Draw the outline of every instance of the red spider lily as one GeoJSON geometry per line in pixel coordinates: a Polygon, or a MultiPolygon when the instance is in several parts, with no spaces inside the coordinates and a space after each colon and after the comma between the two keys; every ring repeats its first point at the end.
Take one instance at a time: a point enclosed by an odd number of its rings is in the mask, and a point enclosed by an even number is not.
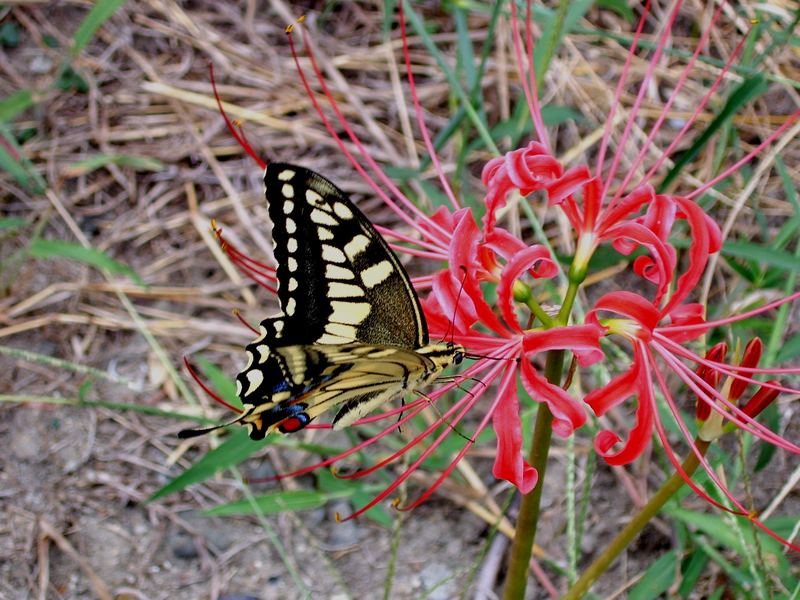
{"type": "MultiPolygon", "coordinates": [[[[620,334],[632,343],[633,357],[629,371],[587,395],[585,401],[599,416],[632,395],[637,397],[636,423],[619,450],[620,436],[608,430],[596,438],[596,449],[611,464],[626,464],[641,454],[655,427],[666,448],[670,448],[654,405],[656,389],[667,395],[660,369],[653,359],[654,352],[704,400],[698,414],[707,410],[781,448],[797,453],[798,447],[760,425],[753,417],[780,391],[797,393],[773,381],[761,383],[742,373],[799,373],[800,369],[771,370],[755,369],[752,351],[740,368],[699,358],[680,344],[696,339],[710,328],[746,317],[742,315],[720,322],[704,322],[705,306],[685,302],[697,285],[711,255],[722,247],[719,227],[693,200],[749,162],[797,120],[799,110],[752,151],[710,181],[683,195],[656,194],[649,182],[694,123],[744,45],[742,39],[684,127],[640,180],[629,186],[694,65],[723,6],[719,7],[630,167],[620,182],[615,177],[637,113],[682,4],[676,2],[658,39],[610,165],[605,160],[620,99],[650,6],[645,5],[614,97],[592,175],[588,167],[562,168],[549,153],[533,71],[525,72],[524,63],[534,64],[529,2],[523,43],[515,3],[511,3],[515,51],[521,80],[539,141],[489,162],[483,170],[483,181],[489,190],[485,226],[490,230],[495,222],[493,213],[514,189],[522,194],[543,190],[550,204],[560,207],[576,232],[576,252],[569,273],[570,282],[580,283],[585,276],[590,257],[601,243],[608,242],[621,253],[629,254],[642,245],[649,253],[634,260],[634,272],[656,286],[652,298],[624,291],[605,294],[588,314],[585,322],[606,326],[607,334],[620,334]],[[732,390],[741,393],[740,386],[752,383],[762,386],[745,408],[736,406],[733,397],[724,398],[697,385],[696,376],[680,359],[692,360],[705,365],[705,378],[716,372],[733,378],[732,390]],[[668,240],[678,219],[688,223],[690,243],[687,267],[675,281],[678,254],[668,240]],[[598,312],[613,312],[625,318],[600,320],[598,312]]],[[[759,310],[763,311],[796,298],[797,294],[759,310]]],[[[690,441],[677,409],[672,411],[690,441]]],[[[739,510],[746,511],[732,499],[739,510]]]]}
{"type": "Polygon", "coordinates": [[[748,344],[739,366],[723,363],[728,348],[723,344],[713,347],[704,359],[680,344],[698,337],[712,328],[754,316],[800,297],[800,292],[750,312],[723,320],[706,322],[696,318],[685,319],[679,306],[670,313],[664,313],[643,297],[629,292],[614,292],[601,297],[586,319],[606,327],[609,334],[622,336],[632,344],[633,358],[630,368],[603,387],[592,391],[586,396],[585,401],[599,417],[631,397],[636,397],[636,424],[620,449],[613,450],[621,441],[621,436],[609,430],[600,431],[595,441],[595,448],[610,465],[628,464],[637,457],[649,442],[654,429],[674,466],[683,475],[682,469],[656,411],[655,392],[660,391],[675,421],[710,478],[736,508],[731,509],[712,499],[687,476],[686,481],[699,495],[716,506],[747,517],[767,533],[796,550],[800,550],[764,526],[728,489],[698,449],[682,417],[676,400],[668,386],[656,356],[696,394],[698,399],[697,416],[701,423],[699,438],[705,441],[712,441],[731,428],[737,427],[789,452],[800,454],[800,447],[779,436],[754,419],[781,392],[799,394],[800,390],[784,386],[773,380],[762,382],[754,379],[753,375],[800,375],[800,368],[770,369],[756,367],[761,353],[761,342],[756,340],[748,344]],[[749,401],[740,407],[737,402],[749,384],[758,388],[749,401]],[[729,379],[722,393],[715,389],[722,377],[729,379]],[[600,319],[599,313],[611,313],[619,317],[600,319]],[[695,371],[684,363],[688,360],[698,365],[695,371]],[[659,325],[664,318],[672,320],[671,324],[659,325]]]}
{"type": "MultiPolygon", "coordinates": [[[[465,380],[480,376],[481,385],[474,385],[431,425],[398,450],[367,469],[346,476],[359,478],[392,462],[434,435],[433,439],[401,476],[352,518],[384,499],[406,480],[484,398],[493,380],[499,383],[479,423],[453,461],[409,509],[426,499],[457,465],[491,421],[498,441],[494,473],[527,492],[536,484],[537,474],[523,459],[517,376],[533,399],[547,403],[554,416],[554,431],[567,436],[587,420],[583,406],[557,385],[547,381],[532,363],[540,353],[560,349],[572,351],[582,367],[601,360],[600,336],[619,334],[632,342],[633,360],[630,370],[584,399],[598,415],[636,394],[638,421],[620,450],[613,449],[622,439],[612,432],[602,432],[595,441],[599,452],[612,464],[628,463],[641,453],[655,428],[672,460],[674,456],[655,409],[655,391],[667,389],[653,353],[660,356],[715,414],[771,443],[795,452],[797,448],[754,421],[757,407],[768,401],[767,393],[741,407],[702,386],[711,384],[680,361],[689,360],[736,380],[751,382],[750,374],[779,372],[754,368],[745,363],[736,367],[694,355],[682,345],[723,322],[704,322],[702,305],[685,303],[699,280],[711,253],[720,250],[720,229],[693,200],[759,154],[798,118],[797,112],[746,156],[711,181],[682,196],[655,193],[650,181],[687,133],[730,68],[742,45],[737,47],[688,122],[642,178],[629,186],[691,71],[722,8],[717,11],[621,183],[616,174],[638,110],[682,3],[677,2],[659,39],[610,165],[605,160],[615,119],[650,5],[644,7],[611,107],[593,171],[586,165],[564,168],[552,154],[544,125],[532,66],[533,44],[529,2],[524,41],[520,32],[515,3],[511,3],[514,47],[521,80],[538,140],[487,163],[483,170],[486,212],[480,228],[470,210],[462,208],[439,164],[416,92],[401,1],[399,22],[408,82],[419,129],[450,206],[428,215],[405,196],[374,160],[346,120],[326,82],[302,30],[313,87],[289,36],[296,67],[309,97],[329,133],[374,193],[411,229],[411,234],[379,227],[397,251],[434,261],[434,274],[414,279],[418,290],[431,290],[422,301],[431,334],[458,342],[479,358],[463,375],[465,380]],[[559,268],[544,246],[528,244],[498,225],[498,212],[511,192],[546,194],[549,204],[562,210],[575,230],[577,248],[568,279],[578,285],[585,277],[590,257],[602,242],[627,255],[642,246],[648,253],[633,260],[634,273],[656,286],[651,298],[628,292],[615,292],[601,297],[582,325],[567,325],[566,316],[552,317],[534,302],[525,302],[541,327],[521,326],[517,309],[521,298],[530,298],[530,289],[523,278],[551,278],[559,268]],[[691,237],[687,266],[674,283],[678,254],[668,239],[677,221],[686,221],[691,237]],[[320,90],[333,116],[326,113],[313,86],[320,90]],[[601,319],[600,311],[622,315],[622,319],[601,319]],[[496,302],[486,299],[489,286],[496,292],[496,302]]],[[[374,422],[405,411],[399,423],[406,423],[456,383],[451,383],[404,406],[362,419],[359,423],[374,422]]],[[[398,425],[393,422],[375,436],[338,455],[284,476],[293,476],[333,464],[388,435],[398,425]]],[[[235,262],[242,267],[264,267],[237,253],[235,262]]],[[[760,383],[766,390],[791,391],[774,382],[760,383]]],[[[229,127],[241,145],[250,146],[229,120],[229,127]]],[[[730,496],[739,511],[745,510],[730,496]]]]}

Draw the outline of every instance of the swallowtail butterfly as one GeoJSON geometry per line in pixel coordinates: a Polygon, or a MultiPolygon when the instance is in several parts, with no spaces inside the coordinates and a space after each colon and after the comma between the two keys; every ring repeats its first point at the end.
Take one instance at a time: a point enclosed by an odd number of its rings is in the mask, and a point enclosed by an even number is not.
{"type": "Polygon", "coordinates": [[[464,359],[464,348],[454,343],[430,343],[425,318],[409,277],[391,249],[360,210],[331,182],[309,169],[287,164],[269,163],[264,178],[277,264],[278,297],[282,313],[262,320],[259,337],[245,347],[249,362],[235,380],[245,410],[236,421],[248,426],[251,439],[260,439],[274,430],[284,433],[299,431],[325,411],[337,409],[332,421],[334,429],[346,427],[386,402],[401,397],[433,381],[443,369],[464,359]]]}

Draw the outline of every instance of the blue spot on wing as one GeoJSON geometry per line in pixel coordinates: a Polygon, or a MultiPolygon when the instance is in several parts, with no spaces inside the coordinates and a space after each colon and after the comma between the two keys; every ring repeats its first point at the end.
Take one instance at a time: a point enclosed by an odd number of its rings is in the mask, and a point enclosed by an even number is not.
{"type": "Polygon", "coordinates": [[[290,384],[288,380],[282,380],[272,387],[272,394],[283,392],[289,390],[290,384]]]}

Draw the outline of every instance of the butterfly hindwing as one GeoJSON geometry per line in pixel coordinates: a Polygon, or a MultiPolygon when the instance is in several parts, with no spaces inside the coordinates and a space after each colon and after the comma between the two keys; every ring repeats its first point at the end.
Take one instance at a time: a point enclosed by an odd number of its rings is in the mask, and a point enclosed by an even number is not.
{"type": "Polygon", "coordinates": [[[294,165],[270,163],[264,177],[275,246],[279,299],[284,317],[283,340],[297,345],[340,344],[356,341],[376,345],[394,345],[409,348],[418,348],[428,343],[427,329],[419,303],[408,276],[397,258],[369,221],[341,190],[316,173],[294,165]]]}
{"type": "Polygon", "coordinates": [[[333,420],[334,429],[345,427],[387,401],[408,391],[438,370],[437,364],[426,356],[404,348],[351,343],[339,345],[285,346],[274,348],[265,363],[268,367],[263,378],[257,377],[258,385],[251,388],[243,397],[248,409],[241,421],[250,426],[250,436],[258,440],[274,428],[285,433],[298,430],[327,410],[338,406],[338,411],[333,420]]]}

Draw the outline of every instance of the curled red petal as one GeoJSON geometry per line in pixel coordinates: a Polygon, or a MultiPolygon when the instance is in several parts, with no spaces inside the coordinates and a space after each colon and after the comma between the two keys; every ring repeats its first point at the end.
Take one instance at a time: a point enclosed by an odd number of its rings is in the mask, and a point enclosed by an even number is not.
{"type": "Polygon", "coordinates": [[[675,290],[668,302],[662,309],[663,314],[669,313],[672,308],[681,304],[694,289],[703,274],[717,234],[721,235],[717,226],[694,201],[679,197],[673,198],[685,216],[691,230],[691,240],[689,256],[689,264],[686,270],[678,279],[675,290]]]}
{"type": "Polygon", "coordinates": [[[496,478],[506,480],[512,483],[524,494],[529,493],[536,485],[538,478],[538,472],[523,459],[522,429],[517,392],[516,369],[511,366],[505,370],[498,389],[498,402],[493,414],[493,425],[497,438],[497,450],[493,473],[496,478]]]}
{"type": "Polygon", "coordinates": [[[636,293],[625,291],[618,291],[606,294],[597,300],[593,309],[586,316],[586,323],[597,323],[597,312],[602,311],[609,311],[634,320],[643,328],[643,334],[649,336],[657,325],[660,317],[658,312],[653,303],[636,293]]]}
{"type": "Polygon", "coordinates": [[[624,253],[619,243],[625,238],[647,248],[653,261],[652,266],[657,274],[649,273],[647,278],[657,284],[657,289],[654,301],[657,305],[665,295],[672,280],[676,260],[674,248],[660,239],[648,228],[638,223],[626,222],[609,229],[604,235],[602,239],[613,239],[612,245],[619,251],[624,253]]]}
{"type": "Polygon", "coordinates": [[[599,340],[605,333],[605,329],[594,322],[581,325],[576,325],[561,327],[556,327],[546,330],[526,332],[523,337],[523,350],[527,355],[557,349],[571,350],[576,356],[580,365],[584,367],[589,366],[603,359],[604,355],[600,347],[599,340]]]}
{"type": "Polygon", "coordinates": [[[433,293],[437,301],[437,308],[441,311],[441,315],[448,323],[452,323],[453,328],[460,333],[466,333],[472,325],[479,319],[473,302],[467,294],[461,293],[461,281],[454,280],[451,272],[447,270],[442,270],[433,277],[433,293]]]}
{"type": "Polygon", "coordinates": [[[637,394],[636,424],[630,431],[627,439],[623,441],[618,435],[608,430],[601,431],[595,439],[595,447],[598,453],[603,456],[608,464],[616,466],[630,463],[640,455],[649,442],[653,430],[655,413],[655,402],[647,368],[644,364],[644,353],[639,344],[634,347],[635,358],[634,362],[642,364],[642,368],[637,369],[637,377],[634,383],[637,394]],[[613,447],[622,442],[622,447],[614,452],[613,447]]]}
{"type": "Polygon", "coordinates": [[[551,206],[560,204],[566,199],[573,195],[587,183],[591,177],[588,167],[583,164],[568,169],[568,170],[554,182],[546,187],[548,195],[548,204],[551,206]]]}
{"type": "Polygon", "coordinates": [[[560,387],[551,383],[537,372],[529,360],[523,358],[521,362],[521,373],[523,386],[533,400],[546,402],[553,416],[552,430],[562,437],[567,437],[584,424],[587,417],[586,413],[581,404],[560,387]]]}
{"type": "Polygon", "coordinates": [[[507,154],[506,159],[507,175],[511,183],[524,195],[540,189],[544,189],[549,182],[561,176],[562,168],[559,162],[553,157],[548,154],[545,148],[536,142],[531,142],[523,151],[514,151],[507,154]]]}
{"type": "Polygon", "coordinates": [[[633,213],[641,209],[642,206],[647,205],[653,201],[655,197],[654,189],[649,185],[643,185],[636,188],[629,194],[623,198],[611,208],[605,211],[598,223],[598,233],[602,235],[605,231],[621,222],[633,213]]]}
{"type": "Polygon", "coordinates": [[[507,260],[514,256],[518,252],[523,250],[528,247],[523,241],[503,228],[496,227],[491,232],[487,233],[484,239],[484,245],[492,250],[507,260]]]}
{"type": "Polygon", "coordinates": [[[469,296],[481,323],[502,337],[507,337],[511,334],[495,314],[493,310],[486,301],[477,279],[478,253],[478,243],[481,237],[481,233],[477,226],[471,213],[466,213],[455,228],[449,250],[449,267],[453,278],[461,282],[463,287],[463,293],[469,296]]]}
{"type": "Polygon", "coordinates": [[[516,253],[507,263],[503,269],[500,282],[497,288],[498,300],[501,313],[509,327],[516,332],[522,332],[516,314],[513,299],[513,292],[514,284],[522,274],[534,268],[533,277],[553,277],[557,271],[557,267],[550,257],[548,250],[541,245],[534,245],[516,253]],[[534,269],[539,263],[538,268],[534,269]]]}

